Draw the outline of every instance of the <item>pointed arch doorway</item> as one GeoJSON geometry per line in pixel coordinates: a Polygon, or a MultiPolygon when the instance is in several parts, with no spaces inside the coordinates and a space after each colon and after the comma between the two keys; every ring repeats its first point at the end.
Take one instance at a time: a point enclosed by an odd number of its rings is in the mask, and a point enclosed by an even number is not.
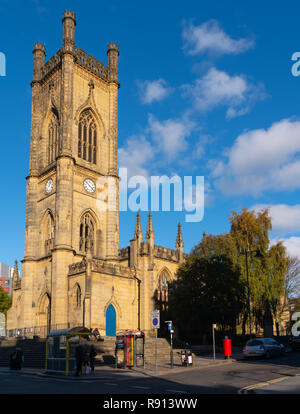
{"type": "Polygon", "coordinates": [[[106,312],[106,336],[108,336],[112,337],[116,336],[116,311],[113,305],[111,304],[110,304],[107,309],[106,312]]]}

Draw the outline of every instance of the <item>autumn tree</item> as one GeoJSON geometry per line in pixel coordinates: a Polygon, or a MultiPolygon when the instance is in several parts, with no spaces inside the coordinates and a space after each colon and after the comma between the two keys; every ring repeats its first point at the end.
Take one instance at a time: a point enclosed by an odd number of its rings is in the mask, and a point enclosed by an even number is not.
{"type": "Polygon", "coordinates": [[[10,296],[5,292],[1,286],[0,287],[0,313],[4,313],[6,315],[8,310],[11,306],[12,302],[10,296]]]}
{"type": "Polygon", "coordinates": [[[274,318],[276,327],[277,335],[279,335],[279,323],[281,317],[286,310],[285,293],[285,279],[288,268],[289,259],[286,252],[286,249],[281,242],[279,242],[271,246],[266,255],[263,268],[264,280],[264,287],[265,293],[264,297],[270,306],[273,318],[274,318]]]}
{"type": "MultiPolygon", "coordinates": [[[[233,211],[230,219],[231,225],[231,232],[232,237],[235,241],[236,247],[240,255],[238,260],[245,280],[247,272],[245,257],[247,253],[248,263],[248,273],[250,297],[252,319],[254,319],[256,332],[264,325],[266,311],[270,310],[278,331],[280,318],[285,310],[284,305],[284,283],[288,265],[288,259],[285,247],[280,241],[274,245],[270,246],[269,232],[272,228],[271,219],[269,215],[269,211],[267,208],[257,212],[245,209],[239,214],[233,211]]],[[[243,322],[244,329],[248,315],[245,311],[243,322]]]]}

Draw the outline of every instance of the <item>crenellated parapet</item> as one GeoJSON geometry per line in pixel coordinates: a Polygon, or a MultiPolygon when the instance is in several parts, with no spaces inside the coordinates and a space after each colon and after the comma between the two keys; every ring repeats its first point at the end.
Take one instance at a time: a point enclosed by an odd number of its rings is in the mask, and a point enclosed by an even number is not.
{"type": "Polygon", "coordinates": [[[68,275],[71,276],[81,273],[85,272],[87,267],[86,259],[84,257],[83,260],[79,262],[75,263],[69,265],[69,270],[68,275]]]}
{"type": "MultiPolygon", "coordinates": [[[[124,276],[133,277],[133,270],[128,267],[117,264],[107,262],[103,260],[97,259],[93,259],[89,262],[91,262],[91,270],[95,272],[109,274],[109,275],[124,276]]],[[[75,263],[69,265],[69,270],[68,275],[71,276],[77,275],[86,272],[87,268],[87,262],[84,257],[83,260],[79,262],[75,263]]]]}
{"type": "Polygon", "coordinates": [[[61,49],[54,55],[42,66],[41,71],[41,81],[42,81],[50,76],[57,68],[61,66],[62,49],[61,49]]]}
{"type": "Polygon", "coordinates": [[[163,259],[171,261],[178,262],[178,258],[176,250],[156,245],[154,245],[154,257],[163,259]]]}
{"type": "Polygon", "coordinates": [[[133,277],[134,273],[133,274],[133,270],[128,267],[117,264],[109,263],[105,261],[97,259],[92,260],[92,271],[100,273],[105,273],[109,275],[133,277]]]}
{"type": "MultiPolygon", "coordinates": [[[[74,45],[73,47],[75,63],[89,71],[100,78],[108,81],[111,79],[109,66],[105,66],[102,62],[96,59],[92,55],[88,54],[82,49],[74,45]]],[[[42,81],[54,72],[57,68],[61,67],[63,51],[61,48],[56,54],[51,57],[40,69],[40,81],[42,81]]]]}
{"type": "Polygon", "coordinates": [[[34,59],[33,82],[41,82],[51,74],[55,70],[62,65],[63,58],[65,55],[69,55],[73,56],[74,62],[100,78],[120,86],[118,80],[118,65],[119,47],[117,43],[113,42],[109,42],[107,49],[107,57],[108,62],[106,67],[101,61],[95,59],[92,55],[86,53],[83,49],[79,48],[75,45],[75,32],[76,20],[74,12],[67,10],[63,14],[63,44],[61,49],[45,64],[45,46],[41,43],[35,43],[33,52],[34,59]]]}
{"type": "Polygon", "coordinates": [[[88,54],[82,49],[75,46],[74,45],[74,50],[75,62],[81,66],[88,70],[97,76],[105,80],[109,80],[110,78],[110,70],[108,66],[104,66],[104,64],[100,61],[95,59],[92,55],[88,54]]]}

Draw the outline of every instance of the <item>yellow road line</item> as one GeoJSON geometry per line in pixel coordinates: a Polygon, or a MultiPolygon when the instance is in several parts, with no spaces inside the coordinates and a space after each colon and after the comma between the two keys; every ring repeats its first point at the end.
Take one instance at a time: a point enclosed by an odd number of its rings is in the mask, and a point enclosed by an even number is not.
{"type": "MultiPolygon", "coordinates": [[[[286,377],[282,377],[275,379],[259,383],[249,386],[243,388],[238,391],[239,394],[245,393],[246,391],[267,386],[272,384],[280,382],[285,380],[291,378],[291,376],[284,376],[286,377]]],[[[300,375],[300,374],[293,374],[296,375],[300,375]]]]}

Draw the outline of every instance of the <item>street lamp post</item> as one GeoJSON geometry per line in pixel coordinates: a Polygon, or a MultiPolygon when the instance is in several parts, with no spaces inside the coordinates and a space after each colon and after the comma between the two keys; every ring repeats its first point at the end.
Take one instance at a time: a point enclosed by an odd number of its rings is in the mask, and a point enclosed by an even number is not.
{"type": "Polygon", "coordinates": [[[138,329],[140,332],[140,287],[141,281],[136,275],[136,267],[134,267],[134,275],[133,275],[138,284],[138,329]]]}
{"type": "Polygon", "coordinates": [[[261,250],[255,249],[257,250],[249,250],[245,249],[245,251],[239,251],[239,254],[245,254],[246,272],[247,292],[248,313],[249,321],[249,328],[250,336],[252,335],[251,326],[252,326],[251,321],[250,292],[249,278],[248,261],[248,255],[251,256],[251,253],[255,253],[255,257],[260,258],[264,257],[263,256],[260,251],[261,250]]]}
{"type": "Polygon", "coordinates": [[[165,321],[165,323],[168,323],[168,327],[170,332],[170,363],[172,369],[173,367],[173,335],[172,335],[174,332],[173,328],[172,321],[165,321]]]}
{"type": "Polygon", "coordinates": [[[248,250],[245,250],[246,269],[246,273],[247,287],[248,305],[248,309],[249,325],[250,337],[252,333],[251,330],[251,316],[250,299],[250,288],[249,283],[248,266],[248,250]]]}

